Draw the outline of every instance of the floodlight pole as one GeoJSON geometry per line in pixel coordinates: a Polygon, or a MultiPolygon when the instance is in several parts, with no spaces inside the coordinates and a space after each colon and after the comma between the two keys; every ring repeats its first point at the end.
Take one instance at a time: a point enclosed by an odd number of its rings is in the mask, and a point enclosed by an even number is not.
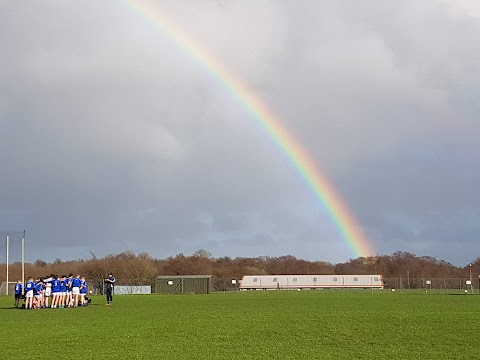
{"type": "Polygon", "coordinates": [[[7,235],[6,238],[6,294],[4,294],[8,296],[9,275],[9,235],[7,235]]]}

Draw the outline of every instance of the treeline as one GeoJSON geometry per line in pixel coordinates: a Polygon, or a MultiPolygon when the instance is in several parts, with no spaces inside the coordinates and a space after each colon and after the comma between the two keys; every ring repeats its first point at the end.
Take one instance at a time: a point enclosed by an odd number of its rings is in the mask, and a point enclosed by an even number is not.
{"type": "MultiPolygon", "coordinates": [[[[463,267],[455,266],[445,261],[426,256],[419,256],[406,252],[396,252],[391,255],[383,255],[351,259],[344,263],[334,264],[322,261],[310,261],[297,258],[293,256],[242,258],[219,257],[215,258],[207,250],[199,250],[189,256],[181,254],[164,259],[156,259],[145,253],[136,254],[132,252],[113,254],[98,258],[93,253],[89,259],[84,259],[65,261],[58,259],[51,263],[40,260],[25,265],[26,276],[42,277],[51,274],[61,275],[71,273],[84,275],[91,281],[100,281],[110,272],[114,272],[119,284],[139,285],[144,284],[152,284],[158,275],[167,275],[209,274],[218,279],[240,279],[243,275],[294,274],[381,274],[385,278],[468,278],[471,270],[473,278],[477,278],[480,271],[480,257],[463,267]]],[[[15,263],[9,266],[9,281],[21,278],[21,264],[15,263]]],[[[0,280],[5,282],[5,272],[0,273],[0,280]]]]}

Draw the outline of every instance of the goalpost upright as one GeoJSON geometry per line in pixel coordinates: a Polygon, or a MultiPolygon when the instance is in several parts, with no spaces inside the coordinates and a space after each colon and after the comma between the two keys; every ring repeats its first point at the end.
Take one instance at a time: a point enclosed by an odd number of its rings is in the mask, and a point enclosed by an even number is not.
{"type": "Polygon", "coordinates": [[[9,273],[9,235],[7,232],[6,239],[6,294],[8,297],[9,273]]]}
{"type": "Polygon", "coordinates": [[[24,229],[23,231],[6,231],[6,245],[6,284],[5,295],[9,295],[9,274],[10,252],[10,246],[11,234],[17,235],[21,235],[21,275],[23,284],[25,284],[25,237],[26,233],[24,229]]]}
{"type": "Polygon", "coordinates": [[[25,284],[25,231],[24,229],[21,243],[21,269],[22,281],[23,287],[25,284]]]}

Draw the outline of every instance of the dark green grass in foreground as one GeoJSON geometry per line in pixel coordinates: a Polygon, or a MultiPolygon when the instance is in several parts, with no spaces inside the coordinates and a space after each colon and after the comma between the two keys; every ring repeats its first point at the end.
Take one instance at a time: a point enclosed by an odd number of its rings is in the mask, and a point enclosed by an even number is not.
{"type": "Polygon", "coordinates": [[[93,304],[87,308],[32,310],[12,310],[13,298],[0,297],[0,359],[80,358],[85,359],[282,359],[370,359],[374,358],[405,359],[445,359],[480,358],[480,295],[399,294],[385,291],[347,292],[330,293],[320,291],[262,292],[261,291],[205,295],[182,295],[116,296],[112,307],[105,306],[103,297],[93,297],[93,304]]]}

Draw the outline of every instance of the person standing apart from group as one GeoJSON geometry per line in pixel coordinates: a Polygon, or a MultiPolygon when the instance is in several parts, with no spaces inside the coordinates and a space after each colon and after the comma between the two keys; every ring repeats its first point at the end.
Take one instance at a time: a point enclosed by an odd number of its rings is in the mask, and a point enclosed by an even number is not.
{"type": "Polygon", "coordinates": [[[23,290],[23,284],[21,280],[18,280],[17,284],[15,286],[15,295],[14,308],[18,308],[19,302],[21,298],[23,290]]]}
{"type": "Polygon", "coordinates": [[[113,298],[113,292],[114,284],[116,280],[114,276],[110,273],[107,279],[104,280],[106,287],[106,294],[107,304],[105,305],[111,305],[113,298]]]}

